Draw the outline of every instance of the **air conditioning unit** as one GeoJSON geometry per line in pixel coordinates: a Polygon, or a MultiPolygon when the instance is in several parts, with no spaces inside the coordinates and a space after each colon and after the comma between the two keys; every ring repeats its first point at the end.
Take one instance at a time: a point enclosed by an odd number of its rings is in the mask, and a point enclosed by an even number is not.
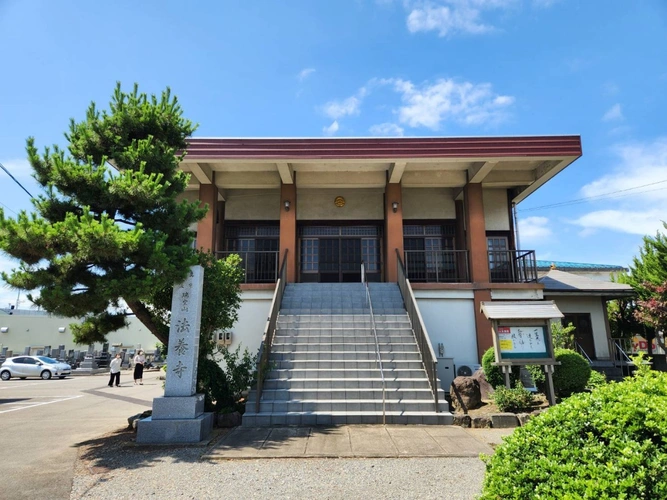
{"type": "Polygon", "coordinates": [[[456,376],[472,376],[477,370],[481,368],[480,364],[467,363],[465,364],[461,364],[456,366],[456,376]]]}

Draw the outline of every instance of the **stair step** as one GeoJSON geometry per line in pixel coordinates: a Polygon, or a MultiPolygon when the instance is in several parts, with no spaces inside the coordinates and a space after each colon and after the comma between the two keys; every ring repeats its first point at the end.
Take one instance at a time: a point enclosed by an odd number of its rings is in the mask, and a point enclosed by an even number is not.
{"type": "MultiPolygon", "coordinates": [[[[246,411],[241,422],[244,427],[258,427],[290,425],[301,426],[338,425],[383,424],[383,411],[349,412],[312,412],[308,413],[292,412],[254,413],[246,411]]],[[[401,411],[387,411],[385,417],[385,424],[410,425],[452,425],[454,416],[448,412],[437,413],[432,411],[423,412],[401,411]]]]}
{"type": "MultiPolygon", "coordinates": [[[[315,342],[302,344],[286,343],[277,342],[277,337],[272,346],[271,353],[283,353],[292,352],[296,353],[317,351],[326,352],[358,352],[375,351],[375,342],[341,343],[329,343],[315,342]]],[[[399,352],[419,352],[418,345],[414,342],[406,343],[386,342],[378,345],[380,352],[384,353],[399,352]]]]}
{"type": "MultiPolygon", "coordinates": [[[[380,378],[380,370],[376,369],[359,370],[343,369],[337,369],[273,369],[268,372],[267,379],[298,378],[326,378],[341,378],[352,379],[375,378],[380,378]]],[[[384,369],[385,380],[391,379],[412,378],[425,378],[425,372],[423,368],[420,369],[384,369]]]]}
{"type": "MultiPolygon", "coordinates": [[[[383,387],[382,378],[361,378],[357,379],[345,378],[292,378],[266,379],[263,384],[264,390],[277,389],[337,389],[372,388],[377,389],[383,387]]],[[[392,389],[396,388],[415,389],[428,389],[430,392],[430,385],[428,379],[424,378],[389,378],[385,377],[385,386],[392,389]]],[[[255,392],[251,392],[251,397],[254,393],[255,392]]]]}
{"type": "MultiPolygon", "coordinates": [[[[276,401],[266,401],[262,400],[260,403],[260,412],[318,412],[323,411],[333,412],[344,411],[348,412],[369,411],[383,412],[383,403],[381,398],[372,400],[359,400],[355,401],[343,400],[298,400],[276,401]]],[[[384,407],[386,411],[418,411],[422,412],[435,411],[435,405],[433,400],[428,401],[424,400],[399,400],[385,400],[384,407]]],[[[445,400],[442,404],[441,409],[448,410],[447,402],[445,400]]]]}
{"type": "MultiPolygon", "coordinates": [[[[373,350],[359,351],[305,351],[277,352],[272,350],[271,357],[271,361],[371,361],[375,361],[377,357],[377,353],[373,345],[373,350]]],[[[384,362],[403,360],[407,360],[421,362],[421,356],[418,351],[408,352],[395,351],[391,352],[380,351],[380,359],[384,362]]]]}
{"type": "MultiPolygon", "coordinates": [[[[325,370],[330,369],[365,370],[377,368],[377,360],[373,359],[367,360],[359,360],[355,359],[349,360],[318,360],[314,359],[298,360],[277,360],[272,357],[269,362],[277,369],[290,369],[294,370],[313,369],[318,369],[325,370]]],[[[382,361],[383,369],[423,369],[423,363],[419,360],[399,360],[382,361]]]]}
{"type": "MultiPolygon", "coordinates": [[[[274,389],[264,388],[262,395],[262,402],[295,400],[340,401],[382,400],[383,394],[382,388],[348,388],[334,389],[330,388],[326,389],[322,388],[315,389],[295,388],[290,387],[286,389],[274,389]]],[[[388,388],[384,391],[384,395],[387,400],[402,400],[433,401],[433,394],[429,388],[418,389],[400,388],[388,388]]],[[[255,394],[251,394],[248,399],[248,402],[255,401],[255,394]]],[[[444,399],[444,391],[438,395],[444,399]]]]}
{"type": "MultiPolygon", "coordinates": [[[[374,343],[374,336],[369,334],[365,336],[337,335],[287,335],[276,333],[274,338],[274,342],[280,344],[299,344],[322,343],[368,344],[366,343],[374,343]]],[[[411,334],[409,335],[378,335],[378,345],[387,345],[409,343],[415,343],[415,336],[411,334]]]]}

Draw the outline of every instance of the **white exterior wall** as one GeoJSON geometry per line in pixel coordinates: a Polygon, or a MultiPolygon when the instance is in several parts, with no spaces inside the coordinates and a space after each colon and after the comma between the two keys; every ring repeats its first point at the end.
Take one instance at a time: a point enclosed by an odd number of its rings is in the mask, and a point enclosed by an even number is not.
{"type": "Polygon", "coordinates": [[[455,204],[453,197],[452,190],[445,188],[406,188],[402,189],[403,219],[456,219],[455,204]]]}
{"type": "Polygon", "coordinates": [[[242,303],[239,310],[238,319],[232,330],[232,343],[229,347],[234,350],[241,344],[241,352],[246,348],[254,355],[260,346],[270,309],[274,291],[272,290],[248,290],[241,293],[242,303]]]}
{"type": "MultiPolygon", "coordinates": [[[[59,345],[65,345],[65,350],[87,350],[88,345],[78,345],[74,343],[71,330],[69,324],[79,322],[75,319],[52,316],[36,316],[16,314],[0,316],[0,327],[8,327],[8,331],[0,334],[0,347],[7,347],[12,350],[14,355],[23,354],[25,347],[31,346],[38,347],[49,345],[56,350],[59,345]],[[63,333],[58,332],[61,327],[66,328],[63,333]]],[[[154,335],[138,320],[133,318],[128,318],[129,326],[106,336],[110,345],[120,345],[133,348],[140,346],[149,353],[154,350],[158,341],[154,335]]],[[[102,344],[94,344],[94,350],[102,350],[102,344]]]]}
{"type": "Polygon", "coordinates": [[[384,220],[384,194],[382,189],[297,189],[297,220],[384,220]],[[341,195],[345,200],[345,207],[334,206],[334,199],[341,195]]]}
{"type": "Polygon", "coordinates": [[[437,357],[453,358],[455,366],[477,364],[478,360],[473,296],[472,291],[453,291],[415,290],[415,294],[422,317],[435,352],[437,357]],[[440,356],[438,349],[439,342],[444,344],[444,355],[440,356]]]}
{"type": "Polygon", "coordinates": [[[601,297],[587,297],[583,296],[575,297],[551,296],[544,296],[548,300],[554,300],[559,310],[565,314],[570,313],[589,313],[591,318],[591,324],[595,348],[596,357],[599,359],[608,359],[610,356],[608,344],[605,319],[607,310],[603,307],[601,297]]]}
{"type": "Polygon", "coordinates": [[[280,190],[260,189],[231,189],[225,191],[226,200],[225,205],[225,220],[235,221],[236,220],[279,220],[281,207],[280,190]]]}
{"type": "Polygon", "coordinates": [[[503,189],[483,189],[483,204],[484,208],[486,231],[506,231],[510,230],[510,224],[508,203],[507,190],[503,189]]]}

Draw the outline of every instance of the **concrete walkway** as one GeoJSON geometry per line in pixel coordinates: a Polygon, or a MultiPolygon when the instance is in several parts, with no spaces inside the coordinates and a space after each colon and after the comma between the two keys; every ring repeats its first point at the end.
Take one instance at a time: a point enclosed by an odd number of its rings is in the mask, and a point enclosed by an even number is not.
{"type": "Polygon", "coordinates": [[[493,454],[492,445],[500,444],[502,436],[510,435],[514,429],[466,429],[456,426],[348,425],[350,426],[325,427],[235,428],[225,436],[202,458],[216,460],[272,458],[391,458],[407,457],[414,458],[439,457],[478,457],[480,453],[493,454]]]}

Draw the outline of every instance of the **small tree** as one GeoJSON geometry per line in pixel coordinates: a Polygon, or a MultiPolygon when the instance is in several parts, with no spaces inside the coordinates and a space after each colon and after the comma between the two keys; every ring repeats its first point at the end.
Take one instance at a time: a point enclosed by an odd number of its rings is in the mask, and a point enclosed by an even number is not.
{"type": "Polygon", "coordinates": [[[555,348],[570,349],[575,350],[575,345],[574,332],[577,328],[571,323],[564,327],[561,322],[551,322],[550,327],[552,337],[553,347],[555,348]]]}

